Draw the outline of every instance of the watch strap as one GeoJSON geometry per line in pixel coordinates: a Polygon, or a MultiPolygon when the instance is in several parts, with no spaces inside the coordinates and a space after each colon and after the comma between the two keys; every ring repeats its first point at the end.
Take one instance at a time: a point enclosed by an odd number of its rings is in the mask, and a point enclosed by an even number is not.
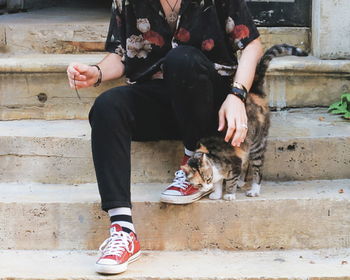
{"type": "Polygon", "coordinates": [[[247,91],[243,89],[241,89],[237,87],[233,87],[231,93],[232,94],[233,94],[239,98],[245,103],[247,98],[247,91]]]}

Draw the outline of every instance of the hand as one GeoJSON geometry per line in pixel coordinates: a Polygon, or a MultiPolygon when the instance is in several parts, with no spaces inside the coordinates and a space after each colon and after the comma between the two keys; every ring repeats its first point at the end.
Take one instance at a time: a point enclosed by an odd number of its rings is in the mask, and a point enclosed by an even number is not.
{"type": "Polygon", "coordinates": [[[72,63],[68,66],[67,71],[67,73],[70,87],[73,89],[76,87],[78,89],[85,88],[89,87],[93,85],[97,82],[99,76],[99,72],[97,68],[98,67],[90,66],[85,64],[77,63],[72,63]],[[74,83],[74,79],[75,77],[75,81],[74,83]]]}
{"type": "Polygon", "coordinates": [[[225,140],[227,142],[231,141],[231,145],[234,146],[240,147],[241,143],[243,143],[246,137],[247,133],[247,116],[245,106],[241,99],[236,96],[232,94],[228,94],[227,98],[222,105],[219,111],[219,126],[218,130],[222,132],[226,126],[227,130],[225,140]]]}

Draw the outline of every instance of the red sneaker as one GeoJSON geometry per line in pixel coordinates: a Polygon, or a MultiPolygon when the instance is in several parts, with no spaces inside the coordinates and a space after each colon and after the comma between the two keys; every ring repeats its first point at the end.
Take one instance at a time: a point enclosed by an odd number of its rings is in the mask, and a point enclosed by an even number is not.
{"type": "Polygon", "coordinates": [[[123,231],[119,225],[112,225],[110,229],[110,237],[105,240],[100,247],[101,256],[95,264],[96,272],[103,274],[117,274],[123,272],[127,270],[128,264],[136,260],[140,257],[140,246],[138,241],[134,233],[132,231],[130,234],[123,231]]]}
{"type": "MultiPolygon", "coordinates": [[[[183,170],[179,170],[175,173],[175,177],[172,184],[169,185],[166,190],[162,192],[160,198],[161,202],[169,203],[174,204],[188,204],[198,200],[203,197],[212,192],[214,190],[204,191],[199,189],[190,183],[187,179],[185,172],[183,170]]],[[[186,163],[188,159],[185,155],[182,165],[186,163]]]]}

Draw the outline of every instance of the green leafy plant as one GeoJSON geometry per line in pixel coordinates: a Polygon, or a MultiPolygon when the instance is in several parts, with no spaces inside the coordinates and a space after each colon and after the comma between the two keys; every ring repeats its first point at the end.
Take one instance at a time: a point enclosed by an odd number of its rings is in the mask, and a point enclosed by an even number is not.
{"type": "Polygon", "coordinates": [[[333,104],[328,108],[328,112],[332,114],[335,114],[342,115],[342,117],[348,120],[350,120],[350,93],[343,93],[341,97],[341,101],[333,104]]]}

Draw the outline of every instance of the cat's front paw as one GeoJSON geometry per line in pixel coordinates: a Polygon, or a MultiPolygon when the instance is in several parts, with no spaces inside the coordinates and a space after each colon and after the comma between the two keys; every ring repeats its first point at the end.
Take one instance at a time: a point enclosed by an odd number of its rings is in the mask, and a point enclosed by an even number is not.
{"type": "Polygon", "coordinates": [[[246,196],[249,197],[258,197],[260,194],[260,192],[252,191],[254,190],[250,190],[246,192],[246,196]]]}
{"type": "Polygon", "coordinates": [[[213,184],[203,184],[201,187],[201,191],[206,192],[207,192],[213,189],[213,184]]]}
{"type": "Polygon", "coordinates": [[[257,197],[261,194],[260,193],[261,186],[257,184],[253,184],[252,188],[250,188],[252,189],[246,192],[246,196],[251,197],[257,197]]]}
{"type": "Polygon", "coordinates": [[[222,195],[221,193],[214,192],[209,195],[209,199],[213,200],[217,200],[221,199],[222,195]]]}
{"type": "Polygon", "coordinates": [[[236,199],[236,195],[234,194],[225,194],[223,198],[224,200],[231,201],[236,199]]]}

